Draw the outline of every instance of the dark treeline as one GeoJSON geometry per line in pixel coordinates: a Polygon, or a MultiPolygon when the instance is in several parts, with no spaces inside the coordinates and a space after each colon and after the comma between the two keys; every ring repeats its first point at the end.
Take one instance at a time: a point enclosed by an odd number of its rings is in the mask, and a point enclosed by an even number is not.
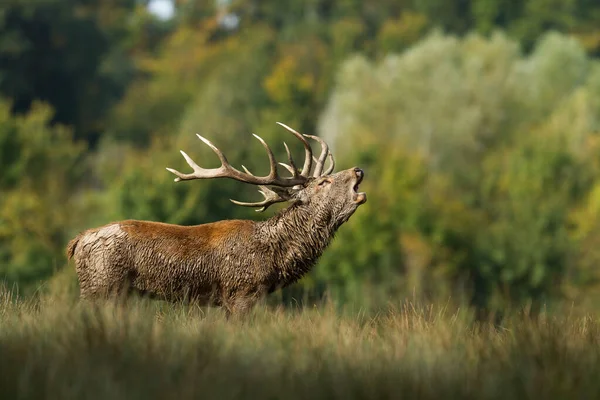
{"type": "Polygon", "coordinates": [[[525,304],[562,304],[576,300],[581,306],[598,307],[600,211],[600,5],[596,0],[401,0],[225,1],[175,0],[175,16],[165,21],[149,13],[145,0],[11,0],[0,2],[0,276],[26,294],[51,279],[74,278],[64,256],[64,245],[77,231],[124,217],[193,225],[228,218],[264,218],[268,216],[230,204],[228,198],[258,199],[256,188],[229,181],[208,181],[174,184],[165,167],[185,168],[178,151],[183,148],[206,167],[218,163],[213,154],[195,138],[196,131],[216,142],[232,162],[262,174],[269,167],[263,150],[250,134],[259,133],[282,155],[285,134],[274,122],[280,120],[303,132],[319,134],[331,142],[340,168],[359,165],[367,170],[364,188],[370,200],[342,230],[313,273],[282,296],[322,296],[325,292],[341,303],[376,305],[397,297],[454,298],[489,310],[525,304]]]}

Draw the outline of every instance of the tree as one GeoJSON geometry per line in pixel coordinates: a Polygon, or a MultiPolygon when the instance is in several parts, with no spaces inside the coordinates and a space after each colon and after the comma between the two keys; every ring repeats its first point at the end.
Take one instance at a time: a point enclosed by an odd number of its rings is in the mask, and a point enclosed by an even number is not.
{"type": "Polygon", "coordinates": [[[27,112],[35,101],[40,100],[50,104],[55,111],[52,122],[74,126],[76,137],[94,141],[104,128],[103,119],[108,108],[121,94],[133,73],[133,64],[125,55],[124,41],[128,34],[128,17],[135,4],[136,0],[119,1],[42,0],[8,0],[0,3],[0,95],[12,100],[13,112],[20,113],[27,112]]]}
{"type": "MultiPolygon", "coordinates": [[[[436,34],[400,55],[389,55],[377,64],[362,57],[351,58],[342,66],[337,85],[319,125],[323,135],[335,143],[334,151],[350,160],[366,148],[375,156],[365,166],[377,172],[366,176],[377,189],[369,199],[385,217],[396,218],[382,225],[376,216],[364,219],[359,229],[382,238],[390,236],[376,257],[357,244],[345,246],[347,260],[346,276],[363,276],[363,271],[383,267],[368,261],[389,257],[400,265],[398,246],[411,246],[401,237],[404,231],[428,243],[420,247],[431,268],[451,277],[456,284],[469,284],[474,304],[487,309],[530,301],[539,304],[544,297],[558,294],[567,272],[575,261],[576,238],[570,230],[570,214],[587,195],[597,178],[584,146],[600,125],[598,78],[599,65],[589,59],[577,41],[556,33],[542,37],[530,55],[521,55],[518,44],[497,33],[489,39],[471,35],[463,39],[436,34]],[[416,201],[405,201],[403,212],[393,212],[381,206],[404,193],[405,175],[384,173],[387,168],[398,169],[388,156],[395,149],[422,157],[423,177],[414,189],[416,201]]],[[[404,268],[400,266],[395,270],[401,275],[404,268]]]]}
{"type": "Polygon", "coordinates": [[[73,143],[70,130],[60,125],[49,126],[52,116],[51,107],[40,103],[32,104],[31,111],[23,115],[14,117],[10,114],[11,104],[6,101],[0,101],[0,163],[2,167],[0,178],[0,261],[0,276],[8,283],[20,283],[24,286],[31,285],[48,277],[64,263],[63,250],[73,227],[81,223],[83,206],[76,194],[76,188],[83,175],[81,160],[85,148],[80,144],[73,143]]]}

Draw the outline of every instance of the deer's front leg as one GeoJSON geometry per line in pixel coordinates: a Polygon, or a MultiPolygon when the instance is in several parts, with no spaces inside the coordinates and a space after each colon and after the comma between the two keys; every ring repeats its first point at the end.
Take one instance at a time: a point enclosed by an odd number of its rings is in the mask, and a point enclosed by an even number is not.
{"type": "Polygon", "coordinates": [[[227,303],[225,307],[226,309],[226,314],[228,319],[233,316],[238,317],[242,317],[248,314],[258,301],[267,293],[263,290],[259,290],[254,292],[248,293],[239,293],[232,296],[227,303]]]}

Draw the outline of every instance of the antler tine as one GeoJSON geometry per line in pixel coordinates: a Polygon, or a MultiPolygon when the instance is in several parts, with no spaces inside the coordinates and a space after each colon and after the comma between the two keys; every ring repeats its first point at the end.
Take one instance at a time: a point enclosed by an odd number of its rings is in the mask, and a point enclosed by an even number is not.
{"type": "Polygon", "coordinates": [[[328,154],[330,161],[330,166],[323,174],[323,175],[327,175],[331,174],[334,170],[335,166],[335,161],[333,156],[331,152],[328,154]]]}
{"type": "Polygon", "coordinates": [[[242,166],[243,170],[248,174],[252,176],[256,176],[253,173],[248,170],[248,168],[243,165],[242,166]]]}
{"type": "Polygon", "coordinates": [[[308,178],[312,167],[312,149],[310,145],[307,140],[303,136],[303,135],[286,125],[280,122],[276,122],[278,124],[286,129],[296,136],[303,144],[305,148],[305,160],[304,165],[302,171],[300,175],[308,178]]]}
{"type": "Polygon", "coordinates": [[[293,175],[296,173],[297,175],[297,170],[294,169],[294,168],[287,164],[280,162],[279,161],[279,165],[283,166],[285,168],[293,175]]]}
{"type": "Polygon", "coordinates": [[[269,177],[273,179],[278,179],[277,166],[277,162],[274,155],[272,151],[266,142],[259,136],[255,134],[253,134],[254,137],[259,140],[267,152],[269,160],[270,166],[270,172],[268,176],[269,177]]]}
{"type": "Polygon", "coordinates": [[[215,178],[223,176],[227,171],[229,164],[224,154],[207,139],[198,134],[195,135],[211,148],[218,157],[222,164],[221,167],[214,169],[205,169],[199,166],[182,150],[179,150],[188,164],[192,168],[194,172],[190,174],[185,174],[171,168],[165,168],[169,171],[177,176],[174,182],[202,178],[215,178]]]}
{"type": "Polygon", "coordinates": [[[264,200],[259,202],[241,202],[236,200],[230,199],[231,202],[237,205],[249,207],[261,207],[254,211],[261,212],[265,211],[270,205],[280,202],[284,202],[289,199],[274,191],[265,186],[261,185],[259,191],[264,197],[264,200]]]}
{"type": "Polygon", "coordinates": [[[279,164],[283,166],[291,173],[292,173],[293,177],[297,177],[298,176],[298,172],[291,153],[286,143],[284,141],[284,145],[288,158],[289,165],[282,163],[279,164]]]}
{"type": "Polygon", "coordinates": [[[318,142],[321,146],[321,153],[316,163],[315,169],[313,173],[313,177],[318,177],[322,175],[323,168],[326,160],[329,154],[329,148],[326,142],[321,138],[317,136],[309,135],[303,135],[318,142]]]}

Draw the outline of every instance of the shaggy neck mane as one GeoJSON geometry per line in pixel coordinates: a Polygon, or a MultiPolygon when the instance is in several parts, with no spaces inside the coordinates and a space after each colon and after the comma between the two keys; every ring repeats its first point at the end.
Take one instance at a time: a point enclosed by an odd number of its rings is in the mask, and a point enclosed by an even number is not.
{"type": "Polygon", "coordinates": [[[278,287],[284,287],[296,281],[309,271],[329,244],[339,226],[332,216],[331,210],[327,207],[318,208],[310,205],[294,203],[268,220],[258,224],[259,237],[263,245],[270,249],[278,278],[278,287]]]}

